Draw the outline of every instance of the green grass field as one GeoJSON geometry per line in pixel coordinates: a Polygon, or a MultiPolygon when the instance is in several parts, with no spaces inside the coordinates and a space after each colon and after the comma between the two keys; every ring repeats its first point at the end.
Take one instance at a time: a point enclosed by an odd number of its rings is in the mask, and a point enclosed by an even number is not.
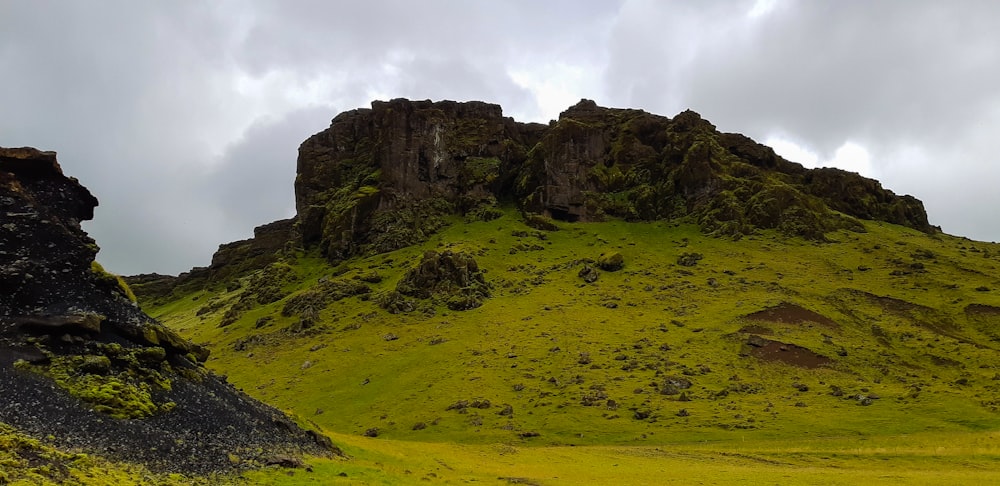
{"type": "Polygon", "coordinates": [[[831,232],[828,243],[815,243],[766,232],[736,241],[703,236],[694,225],[617,222],[560,224],[560,231],[537,231],[526,226],[515,211],[496,221],[469,223],[457,220],[424,244],[331,266],[316,255],[300,254],[287,261],[289,277],[274,268],[243,277],[241,289],[223,282],[210,289],[182,295],[147,312],[213,352],[206,365],[251,395],[290,413],[305,425],[325,430],[353,457],[349,461],[314,460],[312,472],[263,471],[247,474],[252,483],[272,484],[467,482],[538,484],[856,484],[864,482],[932,484],[997,482],[995,436],[1000,427],[997,340],[1000,335],[1000,246],[943,235],[928,235],[890,224],[866,222],[867,233],[831,232]],[[377,304],[428,249],[473,254],[494,294],[477,309],[453,312],[439,302],[417,302],[417,311],[392,315],[377,304]],[[318,288],[323,280],[367,284],[372,292],[313,306],[318,318],[303,326],[301,313],[281,314],[289,300],[318,288]],[[625,267],[585,284],[580,269],[606,252],[620,252],[625,267]],[[280,290],[281,299],[261,305],[251,294],[265,278],[280,290]],[[813,369],[784,362],[803,348],[829,362],[813,369]],[[220,326],[225,314],[242,299],[249,304],[230,325],[220,326]],[[703,257],[693,266],[679,265],[678,258],[695,252],[703,257]],[[800,317],[757,313],[775,308],[795,309],[800,317]],[[754,349],[751,335],[775,342],[774,347],[754,349]],[[666,384],[683,384],[677,394],[666,384]]]}

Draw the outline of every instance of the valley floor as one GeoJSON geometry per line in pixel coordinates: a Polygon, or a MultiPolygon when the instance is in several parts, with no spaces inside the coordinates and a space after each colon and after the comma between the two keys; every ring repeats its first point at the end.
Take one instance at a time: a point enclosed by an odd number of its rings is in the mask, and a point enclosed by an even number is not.
{"type": "Polygon", "coordinates": [[[579,446],[464,445],[384,440],[337,434],[331,436],[353,457],[349,460],[311,460],[312,471],[263,470],[246,474],[243,479],[253,484],[289,485],[294,484],[526,484],[530,485],[589,484],[772,484],[776,485],[941,484],[1000,484],[1000,432],[983,432],[874,437],[721,443],[650,447],[579,446]]]}

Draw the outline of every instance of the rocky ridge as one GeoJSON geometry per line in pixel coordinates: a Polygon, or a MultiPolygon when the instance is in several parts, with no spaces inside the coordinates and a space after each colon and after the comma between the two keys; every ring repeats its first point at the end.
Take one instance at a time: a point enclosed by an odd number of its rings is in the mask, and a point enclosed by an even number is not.
{"type": "Polygon", "coordinates": [[[262,464],[271,453],[329,453],[335,449],[327,438],[300,429],[283,414],[248,397],[200,365],[208,356],[208,350],[183,339],[142,312],[125,282],[105,272],[94,260],[99,247],[81,228],[80,221],[92,218],[97,199],[75,179],[64,176],[54,153],[28,148],[0,149],[0,393],[5,397],[0,407],[0,421],[37,437],[53,437],[56,445],[75,448],[121,460],[146,464],[154,470],[205,473],[262,464]]]}
{"type": "MultiPolygon", "coordinates": [[[[371,108],[347,111],[334,117],[329,128],[306,139],[299,148],[295,186],[296,218],[279,224],[291,247],[317,250],[334,262],[359,254],[387,252],[421,242],[444,225],[449,214],[487,220],[498,215],[497,205],[516,205],[537,225],[551,219],[574,222],[599,221],[610,217],[638,221],[672,220],[698,223],[707,234],[738,238],[765,229],[824,242],[826,233],[840,229],[863,230],[857,219],[881,220],[931,233],[939,230],[929,224],[922,202],[910,196],[898,196],[871,179],[836,168],[807,169],[743,135],[719,132],[715,126],[690,109],[671,118],[633,109],[605,108],[583,99],[548,124],[522,123],[503,116],[501,106],[480,102],[394,100],[373,102],[371,108]]],[[[262,266],[284,242],[274,233],[264,233],[260,227],[254,239],[221,246],[208,269],[196,269],[176,280],[158,275],[131,279],[138,293],[153,299],[186,282],[202,285],[262,266]],[[256,256],[248,260],[237,257],[247,252],[256,256]]]]}

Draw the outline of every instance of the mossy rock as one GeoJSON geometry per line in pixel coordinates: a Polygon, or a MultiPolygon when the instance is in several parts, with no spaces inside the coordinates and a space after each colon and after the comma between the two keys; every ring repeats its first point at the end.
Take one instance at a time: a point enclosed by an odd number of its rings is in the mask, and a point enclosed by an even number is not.
{"type": "MultiPolygon", "coordinates": [[[[418,265],[407,272],[397,285],[396,290],[398,295],[440,301],[453,310],[467,310],[481,306],[484,300],[491,295],[490,286],[486,281],[475,259],[469,253],[447,251],[439,252],[431,250],[426,252],[418,265]]],[[[384,308],[398,310],[411,307],[403,303],[406,301],[397,296],[392,296],[384,300],[384,308]]]]}
{"type": "Polygon", "coordinates": [[[686,252],[678,256],[676,263],[681,266],[691,267],[696,265],[698,261],[703,260],[703,255],[699,253],[693,252],[686,252]]]}
{"type": "Polygon", "coordinates": [[[526,225],[539,230],[548,231],[558,231],[559,227],[548,217],[534,213],[526,213],[524,216],[526,225]]]}
{"type": "Polygon", "coordinates": [[[624,258],[620,252],[606,252],[600,255],[597,260],[597,264],[600,269],[611,272],[620,270],[624,265],[624,258]]]}

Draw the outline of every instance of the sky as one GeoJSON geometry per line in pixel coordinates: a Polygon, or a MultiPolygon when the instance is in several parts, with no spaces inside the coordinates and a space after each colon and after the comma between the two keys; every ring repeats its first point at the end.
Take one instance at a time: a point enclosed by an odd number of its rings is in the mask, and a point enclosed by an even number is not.
{"type": "Polygon", "coordinates": [[[641,109],[668,117],[692,108],[723,131],[743,133],[808,167],[833,166],[874,178],[898,194],[912,194],[924,202],[931,222],[949,233],[987,241],[1000,241],[1000,220],[992,213],[1000,204],[1000,164],[995,163],[1000,125],[1000,2],[985,0],[707,0],[535,1],[424,0],[420,1],[228,0],[209,2],[166,0],[0,0],[0,147],[28,146],[57,151],[64,173],[77,178],[101,200],[94,220],[83,224],[102,249],[97,258],[113,273],[176,273],[208,264],[219,244],[251,237],[253,227],[294,215],[293,185],[298,144],[327,126],[337,113],[393,98],[497,102],[516,120],[547,122],[584,97],[604,106],[641,109]]]}

